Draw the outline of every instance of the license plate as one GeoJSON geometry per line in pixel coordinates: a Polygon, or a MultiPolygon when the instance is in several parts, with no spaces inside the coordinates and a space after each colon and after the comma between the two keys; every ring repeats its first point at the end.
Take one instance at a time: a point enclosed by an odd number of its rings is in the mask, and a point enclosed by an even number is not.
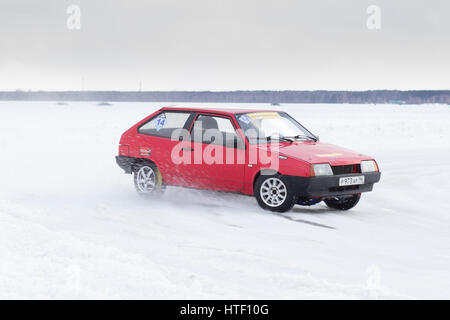
{"type": "Polygon", "coordinates": [[[339,186],[343,186],[356,185],[364,184],[364,176],[357,176],[353,177],[343,177],[339,179],[339,186]]]}

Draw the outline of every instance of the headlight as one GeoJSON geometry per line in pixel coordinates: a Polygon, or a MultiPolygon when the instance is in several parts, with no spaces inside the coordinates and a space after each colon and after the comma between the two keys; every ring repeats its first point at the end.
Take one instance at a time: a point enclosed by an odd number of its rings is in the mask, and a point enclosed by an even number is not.
{"type": "Polygon", "coordinates": [[[324,176],[333,175],[333,172],[330,165],[328,163],[325,163],[321,164],[313,164],[313,169],[315,177],[316,176],[324,176]]]}
{"type": "Polygon", "coordinates": [[[361,166],[361,173],[374,172],[378,171],[378,169],[377,165],[374,160],[364,160],[366,161],[361,161],[360,168],[361,166]]]}

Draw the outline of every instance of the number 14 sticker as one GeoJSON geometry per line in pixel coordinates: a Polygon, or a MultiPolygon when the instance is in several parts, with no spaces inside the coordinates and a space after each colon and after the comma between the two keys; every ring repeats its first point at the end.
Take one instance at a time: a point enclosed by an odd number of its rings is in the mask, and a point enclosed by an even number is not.
{"type": "Polygon", "coordinates": [[[165,114],[161,114],[161,115],[157,117],[155,126],[157,131],[161,131],[159,130],[164,127],[166,123],[166,119],[167,121],[165,114]]]}

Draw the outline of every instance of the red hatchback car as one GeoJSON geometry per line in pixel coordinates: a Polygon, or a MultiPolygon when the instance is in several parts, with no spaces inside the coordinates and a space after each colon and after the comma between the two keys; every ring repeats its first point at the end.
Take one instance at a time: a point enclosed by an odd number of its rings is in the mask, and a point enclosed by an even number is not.
{"type": "Polygon", "coordinates": [[[126,131],[120,139],[119,154],[116,158],[117,164],[128,174],[134,173],[134,182],[137,192],[143,195],[150,196],[161,194],[167,185],[190,187],[243,193],[249,195],[254,195],[262,208],[273,211],[282,212],[289,210],[296,204],[309,206],[324,201],[328,207],[341,210],[347,210],[357,205],[362,192],[371,191],[374,184],[380,180],[380,173],[376,161],[372,158],[340,147],[322,142],[314,135],[285,112],[261,110],[214,109],[166,107],[157,111],[139,122],[126,131]]]}

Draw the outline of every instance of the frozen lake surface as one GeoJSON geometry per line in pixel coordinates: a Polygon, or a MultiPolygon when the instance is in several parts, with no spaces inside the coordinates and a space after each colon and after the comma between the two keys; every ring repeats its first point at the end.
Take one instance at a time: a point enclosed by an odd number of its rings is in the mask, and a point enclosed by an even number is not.
{"type": "Polygon", "coordinates": [[[288,112],[325,142],[333,143],[376,157],[382,172],[381,182],[375,185],[373,193],[363,194],[359,204],[349,212],[332,211],[322,203],[312,207],[296,207],[283,217],[263,211],[253,197],[170,187],[159,202],[140,198],[135,192],[130,175],[125,175],[115,162],[119,138],[124,130],[166,103],[115,103],[111,106],[100,106],[93,102],[57,105],[53,102],[0,102],[0,298],[79,298],[264,299],[341,298],[345,299],[398,298],[450,298],[450,105],[403,106],[381,105],[312,105],[216,104],[212,106],[282,109],[288,112]]]}

